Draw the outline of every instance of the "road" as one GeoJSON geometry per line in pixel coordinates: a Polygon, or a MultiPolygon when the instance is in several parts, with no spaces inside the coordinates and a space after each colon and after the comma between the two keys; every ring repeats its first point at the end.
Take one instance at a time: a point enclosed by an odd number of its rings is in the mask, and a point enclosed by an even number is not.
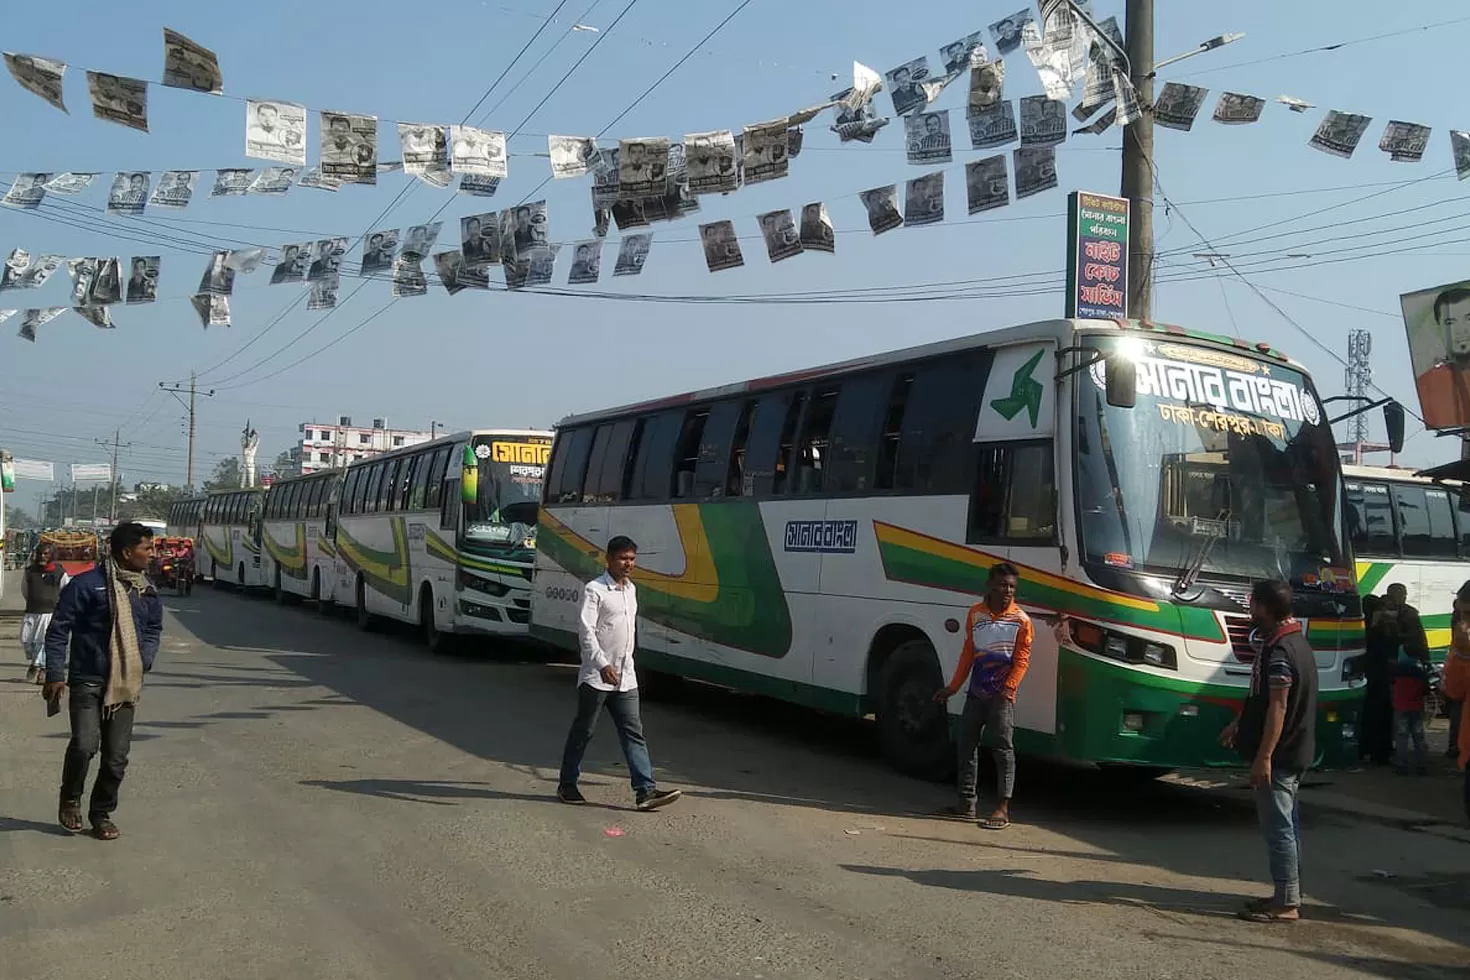
{"type": "Polygon", "coordinates": [[[305,609],[206,589],[167,600],[166,640],[143,696],[115,843],[65,835],[55,824],[55,794],[66,731],[24,682],[13,617],[0,624],[0,976],[9,978],[400,980],[405,977],[624,978],[1229,978],[1304,975],[1318,978],[1470,976],[1470,845],[1334,815],[1307,814],[1309,920],[1295,926],[1250,926],[1231,916],[1242,897],[1260,892],[1265,863],[1250,811],[1232,800],[1162,783],[1128,794],[1023,760],[1013,828],[998,834],[922,816],[948,799],[943,788],[894,776],[874,760],[866,727],[696,686],[645,707],[645,724],[662,784],[686,790],[682,802],[653,815],[634,812],[615,740],[605,721],[592,748],[585,788],[594,806],[573,809],[551,799],[560,746],[573,704],[571,668],[521,653],[434,659],[404,636],[364,633],[305,609]]]}

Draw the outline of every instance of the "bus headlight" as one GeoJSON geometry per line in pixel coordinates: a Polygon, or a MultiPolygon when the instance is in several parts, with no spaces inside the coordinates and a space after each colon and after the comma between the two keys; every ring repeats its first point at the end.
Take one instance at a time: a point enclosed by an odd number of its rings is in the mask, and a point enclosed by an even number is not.
{"type": "Polygon", "coordinates": [[[1115,631],[1090,622],[1072,621],[1070,628],[1072,640],[1079,647],[1089,652],[1121,662],[1177,670],[1177,655],[1172,646],[1115,631]]]}
{"type": "Polygon", "coordinates": [[[459,590],[470,590],[497,597],[505,595],[510,589],[503,584],[460,568],[457,578],[459,590]]]}

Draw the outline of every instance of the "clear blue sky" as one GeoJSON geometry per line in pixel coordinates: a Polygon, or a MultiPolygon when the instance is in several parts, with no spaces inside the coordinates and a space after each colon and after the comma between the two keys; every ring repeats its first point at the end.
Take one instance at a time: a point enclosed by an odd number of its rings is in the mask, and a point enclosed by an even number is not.
{"type": "MultiPolygon", "coordinates": [[[[66,60],[68,117],[0,77],[0,172],[98,170],[105,175],[84,197],[54,199],[98,210],[83,229],[0,208],[0,247],[81,255],[163,254],[159,304],[115,309],[116,331],[100,332],[70,312],[47,326],[35,346],[16,339],[17,319],[0,328],[0,444],[21,456],[65,463],[106,458],[93,442],[122,424],[124,478],[183,481],[182,409],[155,386],[197,370],[220,394],[200,403],[199,472],[234,452],[247,416],[261,430],[263,464],[296,439],[299,421],[383,417],[399,427],[547,425],[572,412],[1061,314],[1062,290],[936,302],[806,305],[697,305],[467,292],[448,298],[432,275],[428,298],[402,300],[342,342],[282,373],[266,376],[344,334],[389,302],[389,285],[374,282],[325,320],[300,308],[261,334],[297,294],[260,273],[237,280],[233,328],[202,330],[187,301],[207,260],[200,254],[109,237],[108,230],[153,241],[184,231],[194,240],[266,244],[420,223],[448,200],[443,249],[459,216],[518,202],[549,173],[545,159],[516,154],[498,196],[486,202],[417,184],[386,220],[373,221],[410,179],[399,174],[333,194],[297,189],[284,199],[197,197],[187,212],[148,214],[176,231],[100,215],[112,171],[268,165],[243,156],[243,103],[152,87],[149,135],[92,119],[83,68],[157,80],[162,71],[161,28],[169,25],[219,52],[228,95],[280,98],[308,106],[313,163],[319,108],[359,111],[394,120],[458,123],[555,6],[554,0],[406,4],[375,0],[261,1],[241,7],[165,0],[123,17],[101,0],[79,0],[61,18],[36,7],[8,20],[4,48],[66,60]]],[[[1156,53],[1162,59],[1221,32],[1246,31],[1244,41],[1164,70],[1161,76],[1209,86],[1205,117],[1221,90],[1299,96],[1321,108],[1301,116],[1272,103],[1257,126],[1221,127],[1202,117],[1191,134],[1158,130],[1156,158],[1163,189],[1180,211],[1158,207],[1157,319],[1276,343],[1309,365],[1325,395],[1340,392],[1342,367],[1225,271],[1212,275],[1189,255],[1206,249],[1184,219],[1244,265],[1254,283],[1318,299],[1266,292],[1316,339],[1341,353],[1350,327],[1374,332],[1376,382],[1414,406],[1397,294],[1470,276],[1470,242],[1454,243],[1470,185],[1445,176],[1393,191],[1391,186],[1450,169],[1449,128],[1470,128],[1470,114],[1444,71],[1462,57],[1470,22],[1258,65],[1240,63],[1467,15],[1451,0],[1403,0],[1391,9],[1331,0],[1240,0],[1232,4],[1159,3],[1156,53]],[[1371,114],[1375,121],[1353,160],[1334,159],[1305,145],[1327,108],[1371,114]],[[1392,164],[1375,146],[1389,118],[1427,123],[1436,130],[1423,164],[1392,164]],[[1374,194],[1380,196],[1233,239],[1232,235],[1374,194]]],[[[813,123],[789,178],[706,199],[698,217],[660,225],[642,278],[608,280],[618,232],[612,231],[599,292],[710,296],[889,287],[1061,271],[1066,189],[1117,190],[1119,133],[1071,138],[1059,153],[1060,188],[974,220],[964,214],[962,162],[979,157],[963,135],[963,85],[955,85],[938,105],[952,109],[957,155],[949,169],[946,224],[870,236],[856,192],[926,172],[904,162],[901,124],[888,127],[871,146],[837,144],[827,113],[813,123]],[[771,267],[758,240],[755,214],[825,199],[839,232],[837,256],[807,255],[771,267]],[[746,268],[710,275],[695,240],[698,222],[731,217],[744,238],[746,268]]],[[[849,79],[854,57],[882,72],[1012,12],[1018,0],[978,4],[936,0],[906,17],[879,0],[809,3],[756,0],[608,135],[668,136],[764,121],[823,100],[849,79]]],[[[569,31],[575,21],[607,29],[627,0],[574,0],[491,96],[486,127],[513,130],[600,36],[603,42],[512,141],[512,154],[545,153],[545,133],[594,134],[738,4],[637,0],[619,26],[603,35],[569,31]]],[[[577,179],[547,185],[553,240],[590,237],[588,182],[577,179]]],[[[61,273],[41,291],[0,295],[5,307],[64,305],[70,281],[61,273]]],[[[1455,454],[1452,442],[1423,434],[1411,439],[1406,461],[1430,464],[1455,454]]],[[[1009,62],[1008,98],[1040,92],[1035,72],[1020,55],[1009,62]]],[[[396,130],[382,125],[383,159],[397,158],[396,130]]],[[[1096,0],[1097,16],[1123,15],[1123,0],[1096,0]]],[[[38,486],[26,483],[18,504],[32,507],[38,486]]]]}

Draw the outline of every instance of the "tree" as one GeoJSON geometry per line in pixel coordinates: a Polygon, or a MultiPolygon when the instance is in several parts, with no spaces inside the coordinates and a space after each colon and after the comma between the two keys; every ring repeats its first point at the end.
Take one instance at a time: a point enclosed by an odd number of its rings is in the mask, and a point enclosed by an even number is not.
{"type": "Polygon", "coordinates": [[[13,506],[6,506],[5,513],[7,526],[19,529],[26,529],[36,527],[36,522],[27,511],[19,507],[13,506]]]}
{"type": "Polygon", "coordinates": [[[120,501],[118,505],[118,521],[133,520],[141,518],[166,519],[171,504],[186,495],[184,488],[166,487],[150,487],[146,489],[139,487],[135,492],[135,499],[127,501],[120,501]]]}
{"type": "Polygon", "coordinates": [[[205,481],[203,485],[204,491],[208,492],[220,490],[237,489],[241,487],[242,474],[240,461],[232,456],[220,460],[216,465],[210,478],[205,481]]]}
{"type": "Polygon", "coordinates": [[[300,475],[301,469],[301,459],[299,447],[288,447],[277,455],[270,471],[277,480],[300,475]]]}

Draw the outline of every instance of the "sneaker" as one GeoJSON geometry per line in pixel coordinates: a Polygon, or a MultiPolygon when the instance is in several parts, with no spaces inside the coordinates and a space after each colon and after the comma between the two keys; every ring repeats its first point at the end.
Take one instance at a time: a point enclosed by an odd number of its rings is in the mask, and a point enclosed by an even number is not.
{"type": "Polygon", "coordinates": [[[654,810],[670,804],[678,800],[682,795],[681,790],[659,790],[655,789],[639,795],[636,802],[637,809],[644,811],[654,810]]]}
{"type": "Polygon", "coordinates": [[[586,799],[576,786],[570,787],[558,787],[556,795],[560,802],[571,805],[582,805],[587,803],[586,799]]]}

